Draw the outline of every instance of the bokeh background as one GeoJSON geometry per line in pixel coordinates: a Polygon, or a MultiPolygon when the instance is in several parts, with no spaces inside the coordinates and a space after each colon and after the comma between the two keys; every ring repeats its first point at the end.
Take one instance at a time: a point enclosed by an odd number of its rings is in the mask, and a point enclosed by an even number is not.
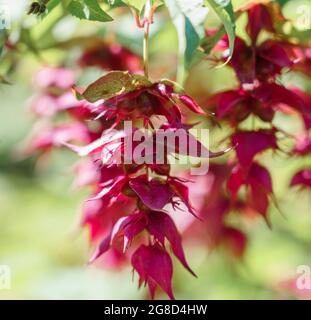
{"type": "MultiPolygon", "coordinates": [[[[52,48],[42,51],[40,59],[33,53],[25,51],[19,58],[16,72],[10,76],[11,85],[0,84],[0,265],[8,265],[11,269],[11,290],[0,289],[0,299],[145,299],[146,291],[137,289],[137,277],[133,282],[131,268],[112,270],[85,265],[93,249],[88,244],[88,233],[79,229],[80,207],[89,190],[73,190],[71,168],[77,157],[68,151],[54,151],[48,160],[36,164],[35,158],[21,159],[17,156],[17,150],[32,126],[35,117],[29,112],[29,100],[34,91],[32,79],[36,71],[47,62],[55,66],[65,60],[69,64],[76,54],[75,50],[68,52],[52,48]]],[[[303,160],[268,154],[260,159],[271,168],[276,195],[284,217],[271,205],[270,212],[272,229],[268,228],[263,219],[257,219],[250,222],[238,222],[250,239],[244,259],[240,261],[233,260],[221,250],[209,252],[206,247],[185,243],[185,250],[193,268],[199,276],[196,280],[176,263],[174,278],[175,291],[177,299],[257,299],[310,298],[311,291],[301,292],[293,287],[299,265],[311,266],[311,197],[308,191],[299,192],[288,188],[289,180],[295,171],[310,163],[310,157],[303,160]]],[[[141,50],[141,32],[137,30],[131,15],[124,15],[116,26],[114,22],[108,27],[99,23],[82,22],[72,17],[61,17],[62,13],[56,10],[44,20],[24,16],[28,1],[13,1],[0,1],[7,4],[12,10],[12,32],[17,32],[18,27],[31,28],[34,36],[48,49],[51,35],[62,42],[76,35],[86,35],[96,32],[104,37],[114,28],[119,41],[137,51],[141,50]]],[[[205,62],[193,69],[186,83],[188,92],[194,95],[210,94],[223,89],[231,88],[235,80],[229,68],[213,69],[205,62]]],[[[152,28],[151,53],[151,75],[156,78],[161,75],[162,70],[159,66],[163,61],[169,65],[173,62],[177,43],[174,27],[166,21],[159,19],[152,28]]],[[[291,83],[311,93],[311,83],[301,75],[284,75],[280,81],[291,83]]],[[[283,11],[288,18],[295,20],[297,5],[311,5],[309,0],[292,0],[283,11]]],[[[299,129],[299,123],[285,117],[277,120],[280,126],[294,133],[299,129]]],[[[101,74],[99,70],[92,70],[81,79],[86,83],[101,74]]],[[[208,24],[217,26],[219,22],[211,12],[208,24]]],[[[238,25],[238,33],[243,32],[243,18],[238,25]]],[[[235,8],[248,1],[234,1],[235,8]]],[[[0,68],[6,68],[5,62],[0,68]]]]}

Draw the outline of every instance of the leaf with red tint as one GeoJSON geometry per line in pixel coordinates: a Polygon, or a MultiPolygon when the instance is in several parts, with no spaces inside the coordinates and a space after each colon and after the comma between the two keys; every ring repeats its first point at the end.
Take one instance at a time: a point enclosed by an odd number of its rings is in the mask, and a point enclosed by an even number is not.
{"type": "Polygon", "coordinates": [[[149,221],[148,226],[149,233],[150,232],[163,246],[165,238],[170,242],[173,252],[185,268],[192,274],[196,276],[187,263],[182,245],[182,240],[173,220],[169,215],[163,212],[157,212],[153,211],[148,214],[149,221]]]}
{"type": "Polygon", "coordinates": [[[309,168],[302,170],[297,172],[293,177],[290,183],[291,186],[299,186],[309,188],[311,188],[311,169],[309,168]]]}
{"type": "Polygon", "coordinates": [[[232,142],[236,147],[236,151],[239,161],[246,171],[249,166],[250,166],[252,162],[254,157],[259,153],[269,148],[273,149],[277,149],[278,147],[276,142],[275,129],[270,130],[266,130],[262,129],[257,131],[237,131],[232,137],[232,142]]]}
{"type": "Polygon", "coordinates": [[[168,184],[158,179],[153,179],[150,181],[148,181],[146,176],[141,176],[131,180],[129,183],[130,186],[140,199],[146,206],[152,210],[161,210],[165,205],[169,203],[172,198],[174,194],[172,190],[168,184]]]}
{"type": "Polygon", "coordinates": [[[155,290],[154,284],[155,283],[163,289],[169,297],[171,299],[175,299],[172,290],[172,283],[173,267],[171,258],[168,254],[164,249],[157,245],[141,245],[133,254],[131,260],[132,265],[134,269],[138,274],[140,278],[140,283],[147,283],[149,287],[151,295],[153,295],[155,290]]]}

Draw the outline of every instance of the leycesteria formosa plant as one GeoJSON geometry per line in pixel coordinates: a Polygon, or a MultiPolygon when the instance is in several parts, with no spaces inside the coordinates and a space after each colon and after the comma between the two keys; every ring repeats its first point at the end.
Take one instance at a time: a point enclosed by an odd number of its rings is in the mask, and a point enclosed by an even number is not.
{"type": "MultiPolygon", "coordinates": [[[[205,243],[211,248],[224,244],[235,257],[243,257],[247,243],[247,235],[227,222],[227,216],[233,211],[246,215],[259,214],[270,225],[268,211],[270,204],[278,206],[269,169],[260,162],[260,154],[268,150],[296,157],[309,157],[311,149],[311,97],[300,89],[283,86],[279,80],[281,75],[287,72],[303,72],[310,77],[310,43],[297,40],[295,34],[284,34],[283,24],[287,23],[278,1],[258,1],[234,11],[230,1],[210,0],[183,1],[138,0],[108,1],[102,7],[97,0],[65,1],[67,11],[80,19],[108,22],[113,19],[104,9],[110,7],[123,10],[124,5],[128,5],[134,15],[133,24],[144,30],[142,57],[114,41],[98,39],[89,42],[74,64],[81,69],[95,66],[103,70],[104,74],[86,87],[76,85],[76,74],[66,67],[47,67],[38,73],[35,82],[41,92],[31,100],[31,108],[39,120],[26,142],[22,152],[27,155],[35,153],[46,155],[55,148],[68,148],[82,157],[75,169],[75,186],[90,186],[93,192],[83,205],[82,226],[89,229],[91,240],[97,247],[89,263],[95,262],[99,259],[118,268],[130,262],[139,279],[139,286],[146,284],[153,299],[158,288],[164,291],[170,299],[174,299],[172,284],[174,256],[192,275],[197,276],[187,260],[181,240],[189,237],[205,243]],[[151,80],[149,73],[149,32],[156,17],[154,12],[163,10],[164,5],[176,28],[179,40],[177,75],[171,79],[151,80]],[[237,87],[204,98],[205,103],[199,104],[181,88],[191,66],[201,59],[215,62],[235,72],[237,87]],[[192,131],[198,123],[229,126],[228,148],[212,152],[192,131]],[[221,157],[221,162],[211,162],[207,174],[199,176],[190,175],[188,167],[184,173],[172,166],[173,157],[196,157],[202,160],[221,157]],[[161,146],[164,151],[159,162],[159,141],[154,138],[161,130],[173,134],[183,131],[187,142],[200,149],[199,155],[190,148],[184,148],[175,141],[172,146],[164,139],[161,146]],[[274,120],[279,113],[301,118],[303,131],[295,135],[277,126],[274,120]],[[217,30],[204,29],[209,14],[209,8],[213,9],[224,24],[217,30]],[[235,19],[246,16],[246,39],[235,35],[235,19]],[[148,131],[143,140],[151,149],[141,148],[139,153],[132,152],[140,144],[131,140],[134,135],[141,134],[148,131]],[[174,223],[179,219],[179,210],[189,213],[189,221],[181,232],[174,223]],[[282,150],[281,141],[285,138],[292,140],[293,150],[282,150]],[[67,118],[65,123],[56,121],[57,117],[67,118]],[[128,149],[126,143],[130,138],[133,147],[128,149]]],[[[311,170],[308,166],[296,173],[289,184],[311,189],[311,170]]],[[[41,1],[32,3],[29,14],[46,15],[62,1],[41,1]]],[[[17,48],[6,39],[5,45],[11,50],[17,48]]]]}

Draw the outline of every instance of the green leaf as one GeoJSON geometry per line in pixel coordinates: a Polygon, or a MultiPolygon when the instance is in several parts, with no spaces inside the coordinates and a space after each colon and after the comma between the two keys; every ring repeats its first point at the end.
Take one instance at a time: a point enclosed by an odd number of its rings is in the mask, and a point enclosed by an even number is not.
{"type": "Polygon", "coordinates": [[[6,33],[4,29],[0,29],[0,58],[4,47],[5,41],[6,33]]]}
{"type": "Polygon", "coordinates": [[[94,21],[106,22],[114,20],[105,12],[104,12],[96,0],[84,0],[83,2],[76,0],[72,0],[69,4],[67,8],[70,13],[74,16],[80,19],[84,19],[94,21]]]}
{"type": "Polygon", "coordinates": [[[191,1],[185,0],[165,0],[165,3],[168,8],[170,14],[178,34],[180,57],[182,53],[184,55],[184,63],[187,68],[190,66],[190,63],[194,53],[198,47],[202,38],[204,37],[204,24],[208,11],[204,4],[204,0],[195,0],[191,1]]]}
{"type": "Polygon", "coordinates": [[[140,13],[143,9],[147,1],[148,0],[123,0],[124,3],[129,6],[133,8],[139,12],[140,13]]]}
{"type": "Polygon", "coordinates": [[[127,72],[119,71],[112,71],[103,76],[87,87],[87,89],[81,94],[85,99],[90,102],[95,102],[102,99],[108,99],[118,95],[130,92],[138,89],[142,87],[146,87],[152,84],[148,79],[143,76],[139,75],[133,75],[127,72]]]}
{"type": "Polygon", "coordinates": [[[124,7],[125,5],[125,3],[121,0],[104,0],[104,3],[108,4],[111,8],[124,7]]]}
{"type": "Polygon", "coordinates": [[[291,0],[279,0],[275,1],[277,2],[282,6],[283,6],[289,2],[289,1],[293,1],[291,0]]]}
{"type": "Polygon", "coordinates": [[[209,54],[216,45],[222,38],[225,34],[225,31],[224,26],[217,31],[217,33],[212,36],[205,37],[201,43],[201,47],[204,51],[205,54],[209,54]]]}
{"type": "Polygon", "coordinates": [[[229,60],[232,56],[234,48],[235,34],[235,17],[231,1],[223,0],[206,0],[206,1],[212,8],[221,20],[228,35],[230,52],[229,53],[229,60]]]}
{"type": "Polygon", "coordinates": [[[61,0],[51,0],[47,3],[46,7],[49,14],[56,6],[58,6],[61,2],[61,0]]]}

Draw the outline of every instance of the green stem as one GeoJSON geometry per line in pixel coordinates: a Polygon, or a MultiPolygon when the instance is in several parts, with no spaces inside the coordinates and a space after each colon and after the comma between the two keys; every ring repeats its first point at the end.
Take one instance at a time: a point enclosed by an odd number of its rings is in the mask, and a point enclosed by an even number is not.
{"type": "Polygon", "coordinates": [[[144,71],[145,77],[149,78],[149,35],[150,25],[151,21],[150,20],[152,7],[151,5],[151,1],[149,0],[146,3],[145,7],[144,16],[144,34],[143,53],[144,71]]]}
{"type": "Polygon", "coordinates": [[[145,24],[144,39],[143,54],[144,72],[146,78],[150,77],[149,76],[149,22],[146,22],[145,24]]]}

